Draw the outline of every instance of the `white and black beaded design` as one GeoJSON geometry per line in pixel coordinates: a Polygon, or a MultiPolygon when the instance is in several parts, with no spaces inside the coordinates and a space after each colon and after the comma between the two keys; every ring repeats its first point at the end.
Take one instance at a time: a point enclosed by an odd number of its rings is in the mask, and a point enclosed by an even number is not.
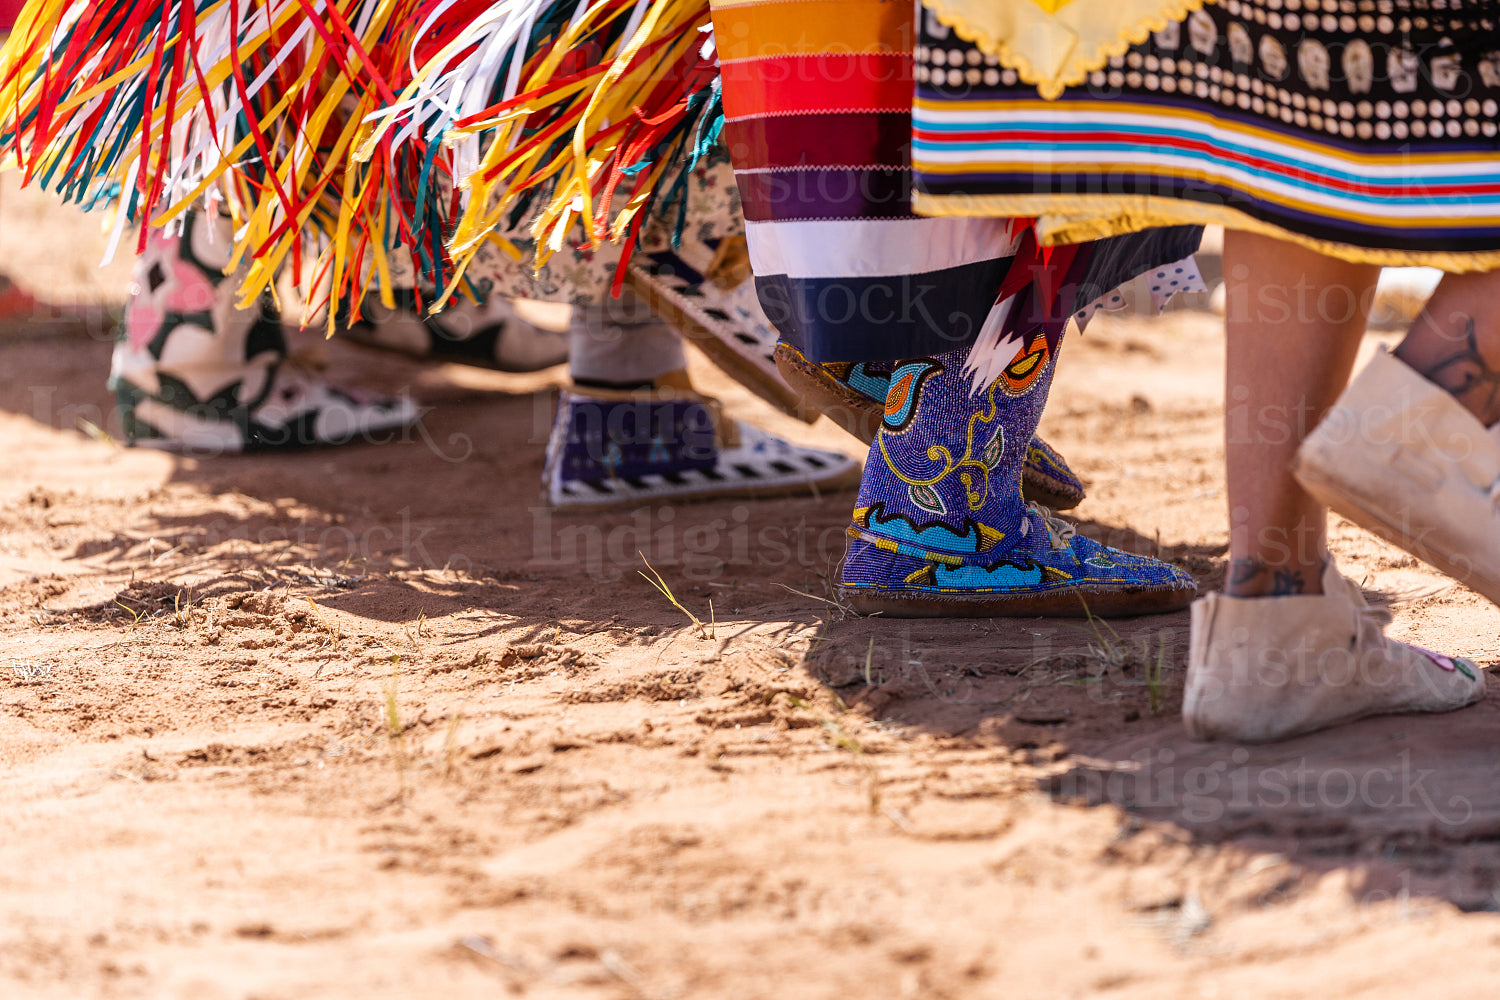
{"type": "MultiPolygon", "coordinates": [[[[1345,139],[1396,145],[1413,140],[1496,139],[1500,131],[1500,5],[1494,0],[1229,0],[1197,10],[1180,23],[1173,23],[1090,75],[1087,86],[1092,96],[1174,96],[1206,102],[1273,122],[1345,139]]],[[[1017,74],[928,17],[915,68],[916,82],[936,90],[980,96],[983,90],[1021,87],[1017,74]]]]}
{"type": "Polygon", "coordinates": [[[637,252],[628,267],[632,284],[668,322],[744,386],[788,414],[802,416],[798,395],[783,380],[773,358],[780,335],[762,310],[748,266],[748,257],[743,236],[703,241],[685,239],[680,247],[637,252]]]}
{"type": "Polygon", "coordinates": [[[794,444],[744,422],[735,422],[731,444],[718,443],[707,406],[682,400],[640,401],[603,400],[578,392],[564,391],[549,440],[543,477],[546,500],[555,507],[605,507],[665,500],[781,494],[851,486],[858,480],[859,462],[842,454],[794,444]]]}
{"type": "Polygon", "coordinates": [[[1391,262],[1411,262],[1421,254],[1500,253],[1500,41],[1500,0],[1222,0],[1169,23],[1049,102],[996,59],[929,16],[922,19],[916,51],[913,160],[919,196],[934,199],[986,199],[991,207],[1037,209],[1038,198],[1085,198],[1126,213],[1152,200],[1148,213],[1160,219],[1237,223],[1246,217],[1307,238],[1372,250],[1391,262]]]}

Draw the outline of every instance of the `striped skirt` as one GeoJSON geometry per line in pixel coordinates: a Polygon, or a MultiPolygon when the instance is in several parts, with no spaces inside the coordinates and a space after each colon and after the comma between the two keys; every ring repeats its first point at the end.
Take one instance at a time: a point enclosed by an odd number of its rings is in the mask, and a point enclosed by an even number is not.
{"type": "MultiPolygon", "coordinates": [[[[916,18],[912,4],[879,0],[719,0],[712,7],[723,89],[725,135],[741,194],[748,244],[761,302],[786,339],[816,361],[897,360],[956,350],[974,343],[1020,253],[1024,267],[1047,267],[1027,254],[1030,220],[1007,217],[925,219],[914,209],[911,159],[916,18]]],[[[1092,242],[1077,252],[1058,279],[1066,290],[1023,323],[1060,325],[1070,313],[1137,274],[1186,257],[1197,247],[1199,229],[1176,227],[1092,242]]]]}
{"type": "Polygon", "coordinates": [[[1099,60],[1048,101],[1016,52],[980,22],[1001,0],[980,0],[971,21],[950,5],[923,18],[917,51],[913,155],[917,210],[936,216],[1036,216],[1045,241],[1072,242],[1162,225],[1214,223],[1291,240],[1346,260],[1392,265],[1429,265],[1456,272],[1500,268],[1500,3],[1488,0],[1231,0],[1204,7],[1099,60]]]}

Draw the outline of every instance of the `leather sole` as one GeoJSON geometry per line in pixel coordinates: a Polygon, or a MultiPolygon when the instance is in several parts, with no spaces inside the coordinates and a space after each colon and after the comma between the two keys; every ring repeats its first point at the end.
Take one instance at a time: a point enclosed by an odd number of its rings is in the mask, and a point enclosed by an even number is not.
{"type": "Polygon", "coordinates": [[[894,618],[1087,617],[1129,617],[1177,612],[1188,607],[1197,594],[1196,588],[1166,587],[1090,591],[1060,590],[1034,594],[938,594],[839,586],[840,599],[862,616],[878,615],[894,618]]]}

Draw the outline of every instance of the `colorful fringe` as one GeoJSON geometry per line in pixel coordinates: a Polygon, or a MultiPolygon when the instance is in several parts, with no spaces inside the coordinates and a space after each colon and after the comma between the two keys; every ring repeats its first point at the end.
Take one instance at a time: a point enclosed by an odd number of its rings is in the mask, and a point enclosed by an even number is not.
{"type": "Polygon", "coordinates": [[[684,213],[686,174],[717,136],[718,90],[706,5],[698,0],[522,0],[498,5],[474,0],[193,0],[168,2],[32,0],[0,58],[0,143],[27,178],[84,207],[117,204],[112,251],[130,222],[169,226],[199,200],[224,206],[236,223],[233,264],[249,261],[245,301],[270,287],[288,263],[304,286],[323,284],[358,317],[358,303],[372,279],[388,277],[387,254],[396,246],[411,247],[427,282],[453,293],[472,254],[498,231],[532,218],[541,259],[564,248],[576,221],[584,221],[584,242],[633,241],[653,208],[684,213]]]}
{"type": "MultiPolygon", "coordinates": [[[[359,262],[364,244],[338,237],[356,230],[383,248],[410,235],[384,232],[393,222],[373,191],[381,179],[378,170],[351,172],[343,169],[354,126],[363,115],[393,101],[415,0],[263,0],[203,0],[167,3],[35,1],[26,8],[0,59],[0,141],[31,181],[89,209],[105,201],[118,203],[112,250],[130,221],[167,225],[203,196],[224,205],[236,221],[237,241],[232,266],[248,259],[250,274],[243,293],[247,300],[268,286],[287,259],[301,271],[303,231],[320,231],[359,262]]],[[[336,252],[330,257],[337,286],[350,256],[336,252]]]]}
{"type": "Polygon", "coordinates": [[[615,282],[621,282],[631,247],[661,190],[667,191],[661,211],[677,210],[676,231],[684,225],[687,175],[717,140],[722,116],[712,41],[703,35],[709,19],[706,5],[696,0],[601,0],[580,5],[487,6],[467,21],[452,8],[440,8],[445,21],[421,26],[422,43],[434,51],[396,105],[376,115],[367,127],[359,155],[363,158],[369,145],[395,133],[399,145],[413,140],[427,150],[418,189],[425,192],[434,167],[457,184],[464,208],[451,229],[449,248],[459,275],[479,246],[497,232],[512,228],[515,213],[530,218],[539,264],[565,247],[576,222],[582,221],[590,247],[606,239],[626,243],[615,282]]]}

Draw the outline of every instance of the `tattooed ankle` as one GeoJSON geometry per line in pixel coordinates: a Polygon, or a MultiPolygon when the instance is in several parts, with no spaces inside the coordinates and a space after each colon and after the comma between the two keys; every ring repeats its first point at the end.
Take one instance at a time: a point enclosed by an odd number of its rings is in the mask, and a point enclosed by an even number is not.
{"type": "Polygon", "coordinates": [[[1309,574],[1304,568],[1281,566],[1275,567],[1269,566],[1262,560],[1253,557],[1230,560],[1224,591],[1232,596],[1291,596],[1306,593],[1309,585],[1309,574]]]}

